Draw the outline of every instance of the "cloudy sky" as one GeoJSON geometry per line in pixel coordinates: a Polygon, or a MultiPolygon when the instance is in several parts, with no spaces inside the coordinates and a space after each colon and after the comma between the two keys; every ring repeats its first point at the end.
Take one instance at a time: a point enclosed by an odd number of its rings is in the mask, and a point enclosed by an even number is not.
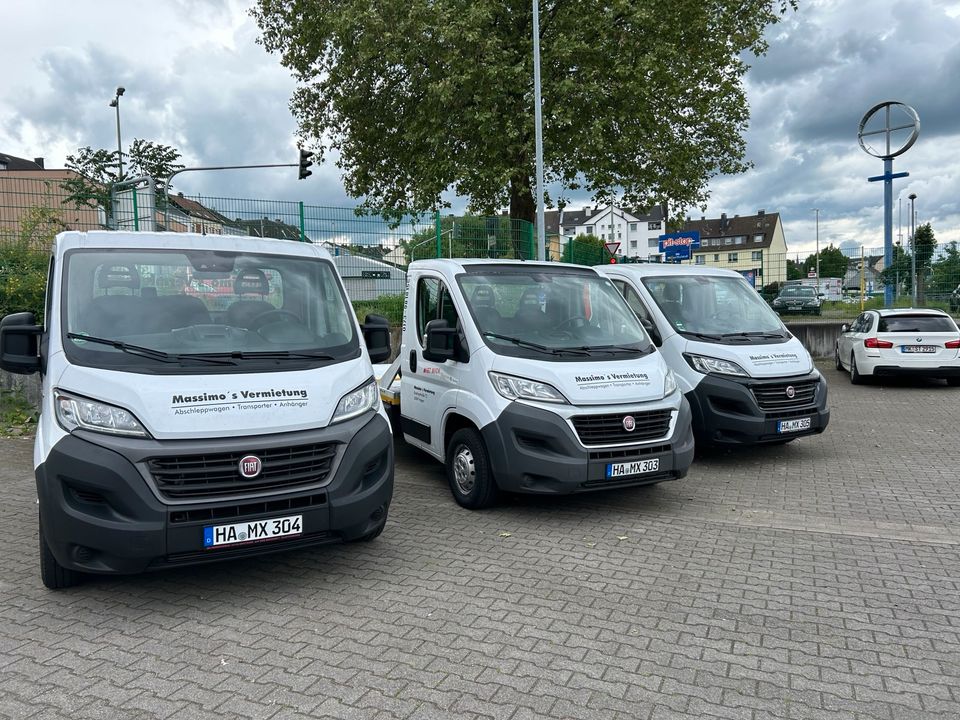
{"type": "MultiPolygon", "coordinates": [[[[918,221],[932,223],[939,242],[960,238],[960,0],[800,0],[800,10],[769,30],[769,54],[754,61],[747,81],[752,114],[747,153],[755,168],[742,176],[714,178],[706,216],[780,211],[791,252],[812,252],[815,230],[813,207],[820,208],[820,244],[877,247],[883,244],[882,183],[866,183],[866,177],[882,173],[882,162],[865,154],[857,145],[856,130],[863,113],[877,102],[896,99],[917,108],[923,128],[916,146],[895,161],[894,171],[909,171],[911,176],[894,184],[894,241],[898,233],[898,198],[903,198],[903,232],[906,236],[908,194],[916,192],[918,221]]],[[[287,107],[294,85],[288,72],[256,43],[257,28],[245,11],[251,3],[228,0],[172,0],[151,3],[125,0],[3,0],[5,34],[0,53],[0,151],[22,157],[45,156],[48,167],[62,167],[66,155],[84,145],[116,147],[115,113],[108,105],[118,84],[127,88],[120,107],[124,145],[137,136],[179,147],[188,166],[296,162],[296,127],[287,107]]],[[[335,167],[323,166],[307,181],[297,181],[295,168],[187,174],[179,177],[176,188],[188,194],[280,199],[335,206],[350,205],[335,167]]],[[[698,218],[703,211],[692,207],[687,213],[698,218]]]]}

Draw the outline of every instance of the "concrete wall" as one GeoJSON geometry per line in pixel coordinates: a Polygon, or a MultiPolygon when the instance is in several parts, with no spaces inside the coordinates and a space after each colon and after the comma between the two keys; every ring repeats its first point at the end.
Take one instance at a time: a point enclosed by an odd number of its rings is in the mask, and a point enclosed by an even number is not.
{"type": "Polygon", "coordinates": [[[794,322],[786,323],[787,329],[797,337],[814,358],[833,358],[835,351],[835,343],[840,331],[840,327],[842,323],[852,321],[839,321],[809,322],[794,322]]]}

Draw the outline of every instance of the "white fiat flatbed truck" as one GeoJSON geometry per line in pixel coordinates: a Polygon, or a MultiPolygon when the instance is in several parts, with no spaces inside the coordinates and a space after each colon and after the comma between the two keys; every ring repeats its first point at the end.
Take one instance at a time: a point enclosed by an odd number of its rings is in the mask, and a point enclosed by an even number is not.
{"type": "Polygon", "coordinates": [[[673,264],[648,263],[598,266],[597,270],[610,279],[625,298],[676,375],[680,388],[691,405],[694,432],[699,445],[730,446],[786,443],[803,436],[822,433],[828,425],[827,384],[805,347],[786,327],[743,276],[732,270],[673,264]]]}
{"type": "Polygon", "coordinates": [[[378,536],[386,521],[393,488],[393,447],[389,421],[380,401],[371,361],[390,357],[387,320],[370,316],[359,326],[329,254],[310,244],[276,240],[169,233],[66,232],[54,240],[47,285],[44,324],[38,326],[31,311],[9,315],[0,322],[0,366],[11,372],[42,374],[42,399],[34,452],[39,511],[40,570],[43,583],[54,590],[76,583],[85,574],[130,573],[378,536]]]}
{"type": "Polygon", "coordinates": [[[591,268],[567,264],[512,261],[439,259],[410,263],[399,354],[393,365],[377,367],[382,397],[405,441],[444,463],[453,497],[465,508],[480,508],[494,504],[499,492],[563,494],[656,483],[686,476],[694,451],[689,405],[678,390],[674,377],[639,322],[611,283],[591,268]]]}

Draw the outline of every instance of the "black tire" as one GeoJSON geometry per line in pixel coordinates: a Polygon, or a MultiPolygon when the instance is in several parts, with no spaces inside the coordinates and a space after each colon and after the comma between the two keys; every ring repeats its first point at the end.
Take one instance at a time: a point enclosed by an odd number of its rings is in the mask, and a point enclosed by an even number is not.
{"type": "Polygon", "coordinates": [[[850,366],[850,378],[851,384],[858,385],[864,383],[865,379],[859,372],[856,365],[854,354],[851,351],[850,366]]]}
{"type": "Polygon", "coordinates": [[[947,385],[951,387],[960,387],[960,377],[950,377],[946,379],[947,385]]]}
{"type": "Polygon", "coordinates": [[[55,590],[67,588],[78,584],[82,578],[82,574],[73,570],[64,567],[59,564],[49,548],[44,536],[42,520],[41,519],[39,530],[40,573],[42,582],[48,589],[55,590]]]}
{"type": "Polygon", "coordinates": [[[492,474],[486,447],[480,434],[474,428],[464,428],[454,433],[446,449],[446,466],[448,481],[454,498],[460,506],[470,509],[480,509],[490,507],[496,503],[498,495],[498,489],[492,474]]]}
{"type": "Polygon", "coordinates": [[[838,345],[835,345],[835,362],[836,370],[841,372],[845,372],[845,369],[842,364],[840,356],[839,347],[838,345]]]}

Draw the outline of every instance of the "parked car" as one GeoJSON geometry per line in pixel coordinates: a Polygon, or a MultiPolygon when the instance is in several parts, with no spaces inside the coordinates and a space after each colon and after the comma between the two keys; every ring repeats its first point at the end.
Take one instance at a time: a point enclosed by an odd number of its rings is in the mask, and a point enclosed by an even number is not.
{"type": "Polygon", "coordinates": [[[778,313],[802,314],[807,313],[815,315],[821,315],[822,293],[818,295],[814,287],[793,285],[784,287],[772,304],[773,309],[778,313]]]}
{"type": "Polygon", "coordinates": [[[949,299],[949,305],[951,312],[956,312],[960,311],[960,286],[959,284],[955,290],[950,294],[949,299]]]}
{"type": "Polygon", "coordinates": [[[852,325],[843,324],[835,348],[836,370],[849,372],[852,384],[860,384],[866,377],[904,375],[945,379],[950,386],[960,386],[960,329],[952,318],[941,309],[871,309],[860,314],[852,325]]]}

